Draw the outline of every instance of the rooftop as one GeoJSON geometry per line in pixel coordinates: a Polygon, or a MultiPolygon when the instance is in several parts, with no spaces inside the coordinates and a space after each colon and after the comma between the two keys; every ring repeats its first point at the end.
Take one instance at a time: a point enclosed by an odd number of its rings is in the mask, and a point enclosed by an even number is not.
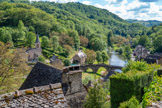
{"type": "Polygon", "coordinates": [[[83,53],[81,49],[76,55],[78,55],[80,58],[87,57],[85,53],[84,52],[83,53]]]}
{"type": "Polygon", "coordinates": [[[57,84],[52,84],[44,86],[36,87],[29,89],[21,90],[14,92],[2,95],[0,95],[0,107],[3,108],[9,108],[7,107],[16,108],[27,108],[31,107],[38,108],[69,108],[68,103],[67,105],[66,100],[63,93],[61,83],[55,83],[57,84]]]}

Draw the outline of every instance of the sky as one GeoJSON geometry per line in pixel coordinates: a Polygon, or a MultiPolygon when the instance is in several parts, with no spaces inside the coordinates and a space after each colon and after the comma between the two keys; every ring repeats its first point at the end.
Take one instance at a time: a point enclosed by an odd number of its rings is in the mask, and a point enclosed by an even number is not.
{"type": "Polygon", "coordinates": [[[147,20],[157,20],[162,21],[162,0],[30,0],[33,1],[52,1],[61,3],[74,2],[79,2],[88,5],[92,5],[99,8],[106,9],[115,14],[124,19],[130,19],[147,20]]]}

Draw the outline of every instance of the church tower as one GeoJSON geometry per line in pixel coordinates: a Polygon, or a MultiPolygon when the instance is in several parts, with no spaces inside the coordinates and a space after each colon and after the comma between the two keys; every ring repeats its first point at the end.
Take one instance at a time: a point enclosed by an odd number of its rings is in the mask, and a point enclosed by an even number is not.
{"type": "Polygon", "coordinates": [[[36,38],[35,47],[36,48],[38,49],[41,48],[41,44],[39,39],[39,35],[37,34],[36,38]]]}

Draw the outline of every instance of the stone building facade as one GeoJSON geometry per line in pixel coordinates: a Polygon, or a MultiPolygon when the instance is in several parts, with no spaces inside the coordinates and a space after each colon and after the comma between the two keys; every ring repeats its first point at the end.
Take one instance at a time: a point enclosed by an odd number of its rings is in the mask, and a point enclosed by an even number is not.
{"type": "Polygon", "coordinates": [[[71,108],[83,108],[83,105],[82,107],[85,97],[85,96],[87,93],[87,92],[82,83],[82,71],[80,71],[76,70],[78,71],[73,71],[66,73],[67,72],[63,73],[62,79],[62,83],[65,84],[67,84],[68,85],[66,89],[67,89],[66,93],[65,94],[65,98],[67,99],[68,103],[69,104],[71,108]]]}
{"type": "Polygon", "coordinates": [[[54,55],[50,58],[50,64],[54,67],[58,68],[59,69],[63,69],[64,65],[61,59],[58,58],[58,56],[54,55]]]}
{"type": "Polygon", "coordinates": [[[28,61],[33,62],[37,62],[38,61],[38,57],[42,55],[42,51],[41,44],[39,39],[39,35],[37,34],[35,45],[35,48],[30,48],[26,51],[28,54],[28,61]]]}
{"type": "Polygon", "coordinates": [[[87,56],[86,55],[84,52],[83,53],[81,49],[77,54],[73,56],[72,61],[73,64],[77,64],[84,65],[86,61],[87,56]]]}
{"type": "Polygon", "coordinates": [[[133,50],[133,55],[137,57],[136,59],[139,60],[142,58],[145,58],[149,53],[149,51],[144,47],[140,45],[136,46],[136,47],[134,51],[133,50]]]}

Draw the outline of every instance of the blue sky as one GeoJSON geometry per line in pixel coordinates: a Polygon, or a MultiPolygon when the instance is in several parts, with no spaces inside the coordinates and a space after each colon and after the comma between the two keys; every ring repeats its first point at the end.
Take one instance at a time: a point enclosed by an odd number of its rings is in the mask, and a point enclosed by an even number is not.
{"type": "Polygon", "coordinates": [[[113,13],[117,14],[118,16],[124,19],[130,19],[147,20],[158,20],[162,21],[162,0],[30,0],[33,1],[51,1],[63,3],[72,2],[80,2],[87,5],[92,5],[99,8],[106,9],[113,13]]]}

